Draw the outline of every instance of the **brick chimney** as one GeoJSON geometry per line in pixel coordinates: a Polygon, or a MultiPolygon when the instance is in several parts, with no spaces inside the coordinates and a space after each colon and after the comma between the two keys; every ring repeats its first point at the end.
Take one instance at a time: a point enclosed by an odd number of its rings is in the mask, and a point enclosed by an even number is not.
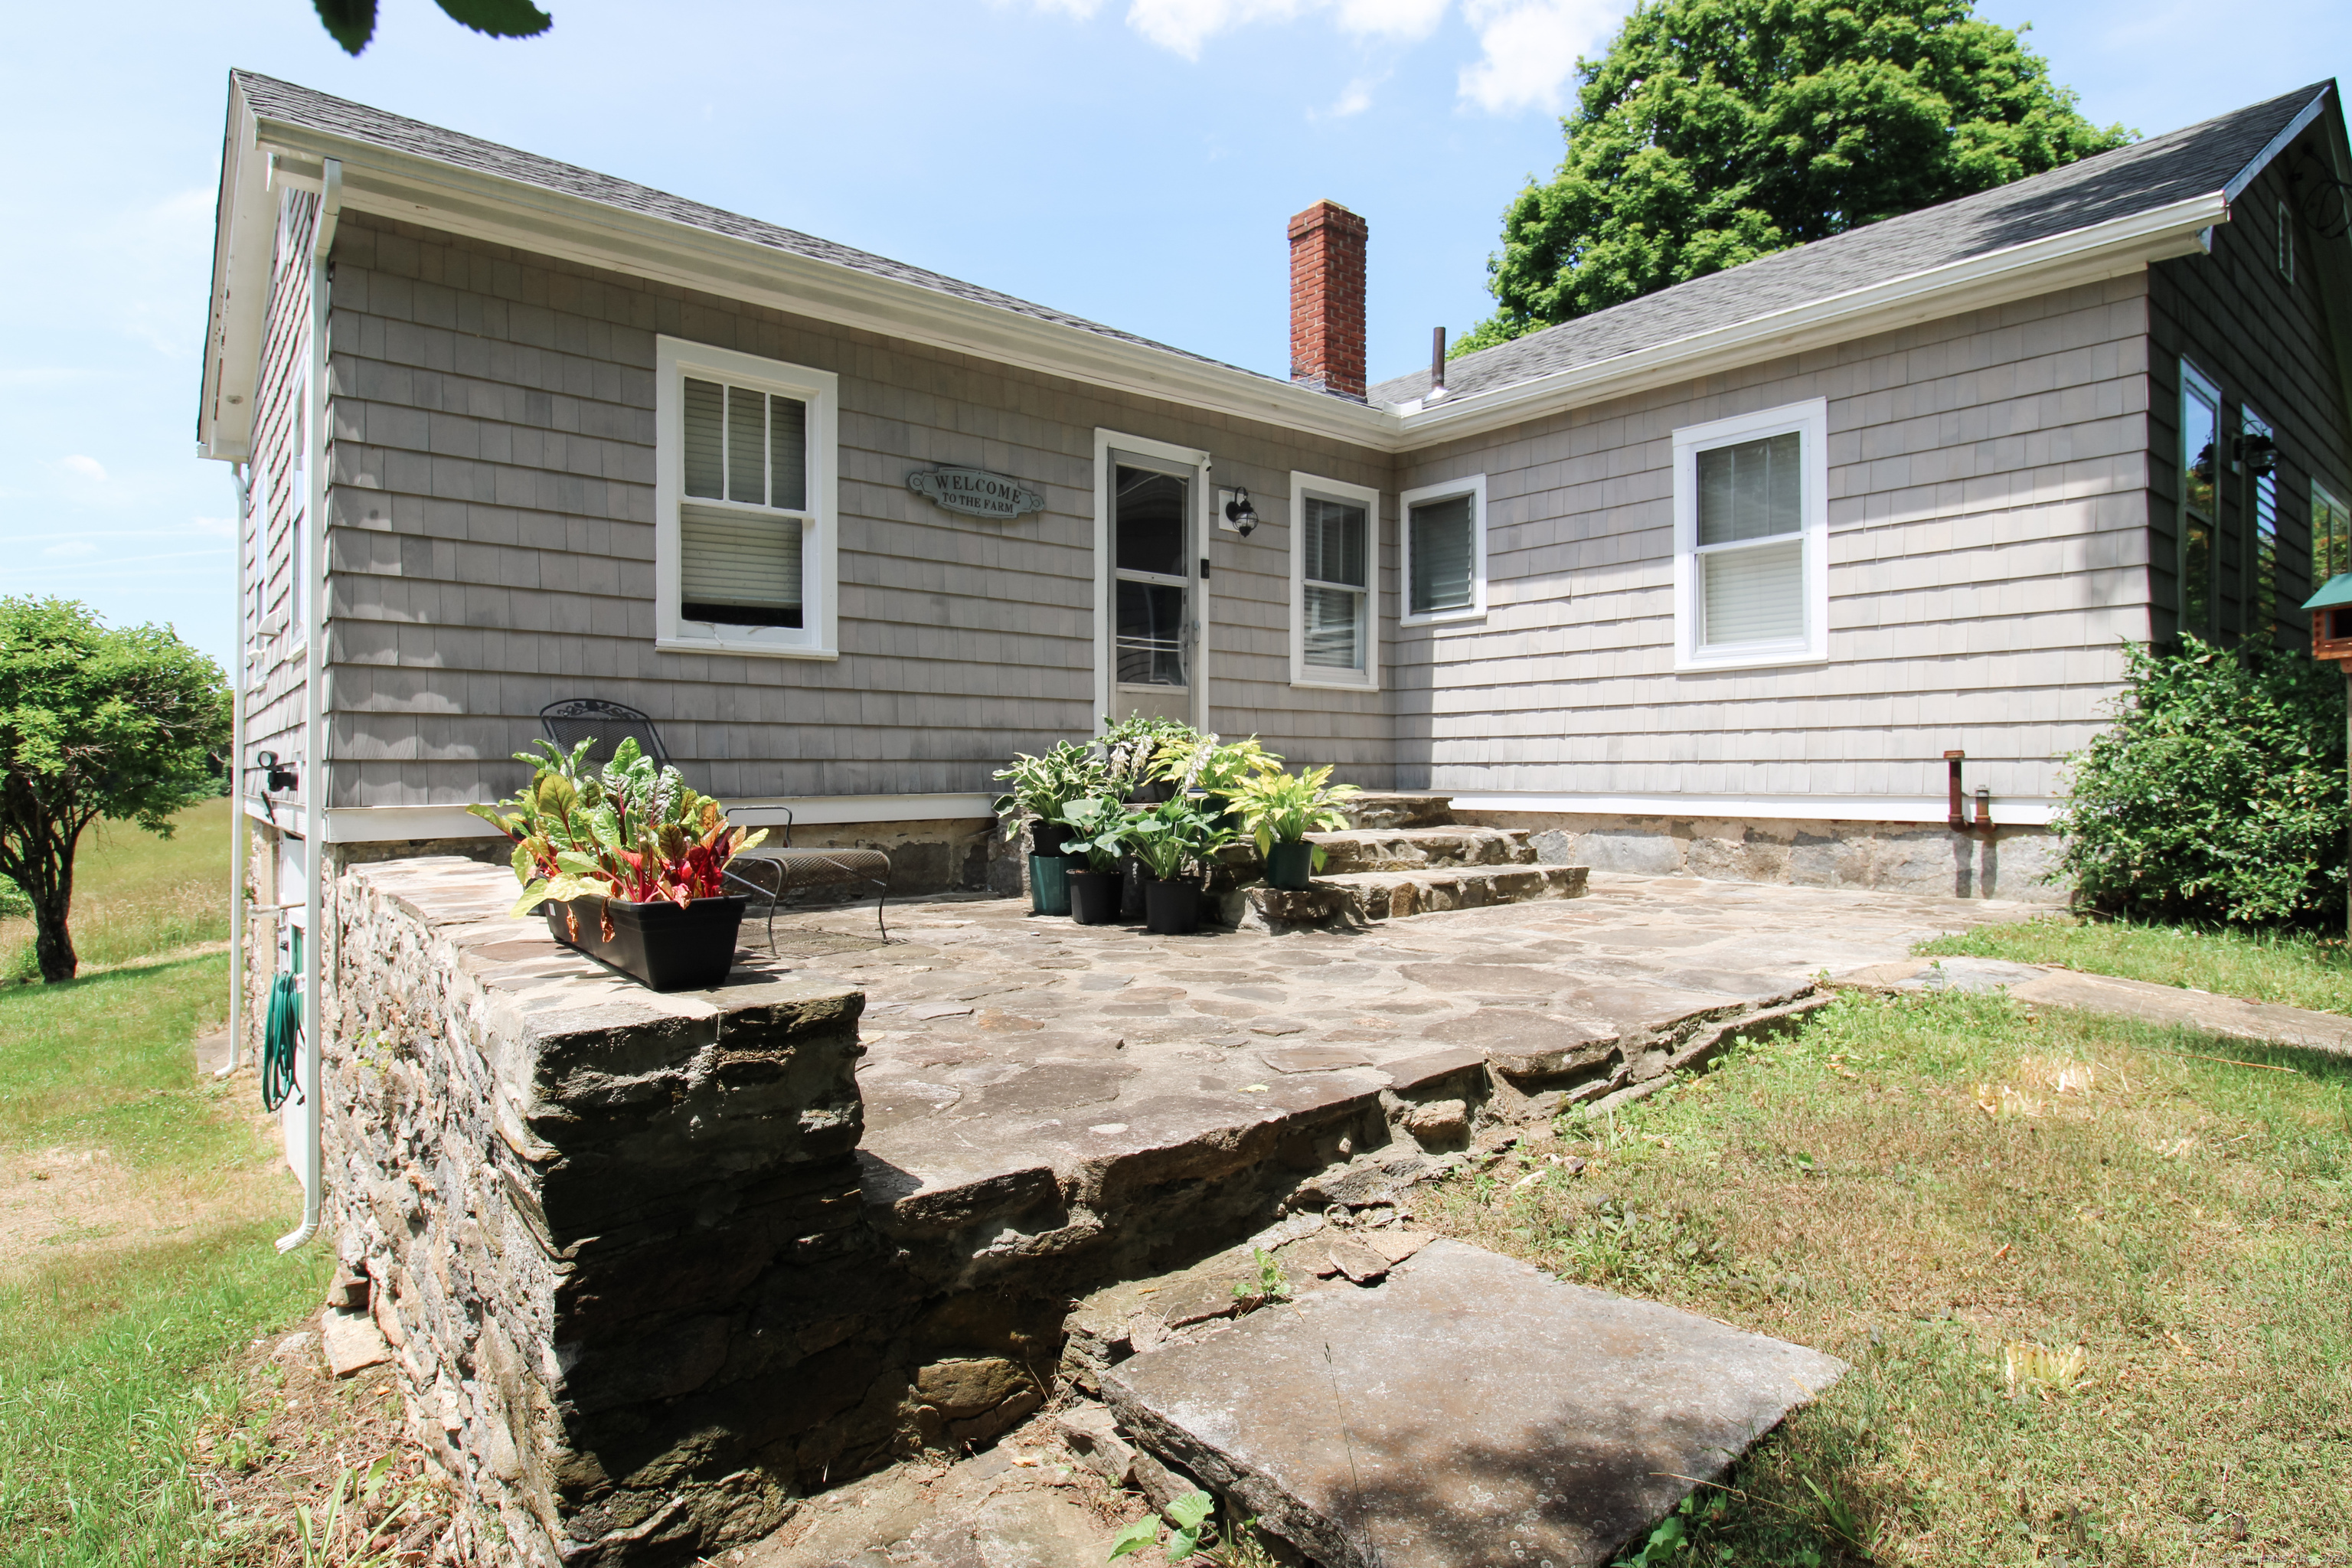
{"type": "Polygon", "coordinates": [[[1290,219],[1288,226],[1291,265],[1291,376],[1295,383],[1360,400],[1366,393],[1365,344],[1366,220],[1327,199],[1290,219]]]}

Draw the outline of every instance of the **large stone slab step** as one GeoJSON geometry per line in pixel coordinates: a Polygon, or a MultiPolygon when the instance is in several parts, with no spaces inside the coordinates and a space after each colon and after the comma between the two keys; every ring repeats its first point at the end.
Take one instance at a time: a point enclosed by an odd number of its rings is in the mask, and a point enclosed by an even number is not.
{"type": "Polygon", "coordinates": [[[1309,835],[1308,841],[1325,849],[1325,862],[1318,875],[1334,876],[1370,872],[1414,871],[1441,867],[1534,864],[1538,858],[1528,830],[1454,826],[1432,827],[1361,829],[1309,835]]]}
{"type": "Polygon", "coordinates": [[[1489,867],[1433,868],[1426,870],[1365,872],[1316,878],[1306,890],[1286,890],[1255,884],[1226,895],[1228,921],[1240,930],[1281,932],[1312,930],[1356,930],[1388,920],[1444,910],[1580,897],[1588,890],[1589,868],[1516,864],[1489,867]]]}
{"type": "Polygon", "coordinates": [[[1454,822],[1450,795],[1399,793],[1366,793],[1354,797],[1341,809],[1355,829],[1408,829],[1448,826],[1454,822]]]}
{"type": "Polygon", "coordinates": [[[1601,1565],[1703,1480],[1717,1477],[1792,1407],[1828,1388],[1849,1368],[1834,1357],[1667,1307],[1559,1282],[1527,1265],[1452,1239],[1436,1239],[1391,1268],[1373,1289],[1308,1290],[1292,1304],[1257,1311],[1207,1335],[1177,1337],[1103,1369],[1099,1386],[1120,1430],[1150,1455],[1220,1493],[1227,1516],[1248,1517],[1321,1568],[1486,1568],[1493,1563],[1601,1565]]]}

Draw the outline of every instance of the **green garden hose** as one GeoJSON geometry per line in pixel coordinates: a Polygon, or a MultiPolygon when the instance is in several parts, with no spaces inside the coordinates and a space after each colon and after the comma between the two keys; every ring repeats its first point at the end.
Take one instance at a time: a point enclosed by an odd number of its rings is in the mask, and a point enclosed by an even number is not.
{"type": "Polygon", "coordinates": [[[277,1111],[291,1093],[297,1092],[297,1047],[301,1030],[300,984],[294,973],[282,972],[274,976],[270,990],[260,1066],[262,1098],[266,1110],[277,1111]]]}

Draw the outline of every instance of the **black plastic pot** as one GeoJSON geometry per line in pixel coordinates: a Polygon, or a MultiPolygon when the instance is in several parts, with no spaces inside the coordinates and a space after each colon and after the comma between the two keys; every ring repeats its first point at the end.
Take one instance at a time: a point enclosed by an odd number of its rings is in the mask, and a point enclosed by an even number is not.
{"type": "Polygon", "coordinates": [[[1199,927],[1201,889],[1198,884],[1187,879],[1147,879],[1143,882],[1147,909],[1146,929],[1152,934],[1192,934],[1199,927]]]}
{"type": "Polygon", "coordinates": [[[1140,862],[1129,856],[1122,862],[1120,917],[1130,921],[1140,921],[1147,916],[1143,889],[1147,879],[1140,862]]]}
{"type": "Polygon", "coordinates": [[[541,906],[554,939],[628,974],[649,988],[662,992],[709,988],[723,984],[733,967],[738,935],[747,900],[741,897],[695,899],[684,907],[664,900],[642,903],[589,899],[541,906]],[[604,935],[608,919],[612,935],[604,935]]]}
{"type": "Polygon", "coordinates": [[[1032,852],[1038,855],[1061,856],[1074,830],[1065,825],[1034,817],[1029,822],[1032,852]]]}
{"type": "Polygon", "coordinates": [[[1028,859],[1034,912],[1040,915],[1063,916],[1070,912],[1070,896],[1066,878],[1068,863],[1064,856],[1032,853],[1028,859]]]}
{"type": "Polygon", "coordinates": [[[1120,916],[1122,878],[1118,871],[1100,872],[1072,868],[1066,874],[1070,893],[1070,913],[1077,924],[1106,925],[1116,923],[1120,916]]]}
{"type": "Polygon", "coordinates": [[[1265,879],[1269,886],[1279,889],[1302,890],[1310,887],[1314,845],[1303,840],[1274,842],[1265,859],[1265,879]]]}

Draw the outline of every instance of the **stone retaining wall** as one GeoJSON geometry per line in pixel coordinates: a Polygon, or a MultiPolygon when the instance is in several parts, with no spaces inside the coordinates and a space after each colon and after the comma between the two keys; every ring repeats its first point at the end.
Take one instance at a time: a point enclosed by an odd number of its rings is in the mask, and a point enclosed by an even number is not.
{"type": "Polygon", "coordinates": [[[680,1562],[772,1528],[799,1495],[888,1458],[908,1426],[907,1300],[859,1212],[858,991],[748,969],[714,992],[660,996],[552,943],[542,922],[505,919],[512,876],[454,857],[348,867],[336,880],[326,1071],[327,1223],[346,1261],[365,1270],[373,1314],[394,1346],[416,1431],[459,1488],[495,1560],[537,1564],[680,1562]]]}
{"type": "Polygon", "coordinates": [[[2043,879],[2055,868],[2061,841],[2044,826],[2000,826],[1990,840],[1934,824],[1780,819],[1724,819],[1455,809],[1451,815],[1461,824],[1530,830],[1541,863],[1583,865],[1596,870],[1832,888],[1852,888],[1937,896],[2063,903],[2071,896],[2068,885],[2043,879]]]}

